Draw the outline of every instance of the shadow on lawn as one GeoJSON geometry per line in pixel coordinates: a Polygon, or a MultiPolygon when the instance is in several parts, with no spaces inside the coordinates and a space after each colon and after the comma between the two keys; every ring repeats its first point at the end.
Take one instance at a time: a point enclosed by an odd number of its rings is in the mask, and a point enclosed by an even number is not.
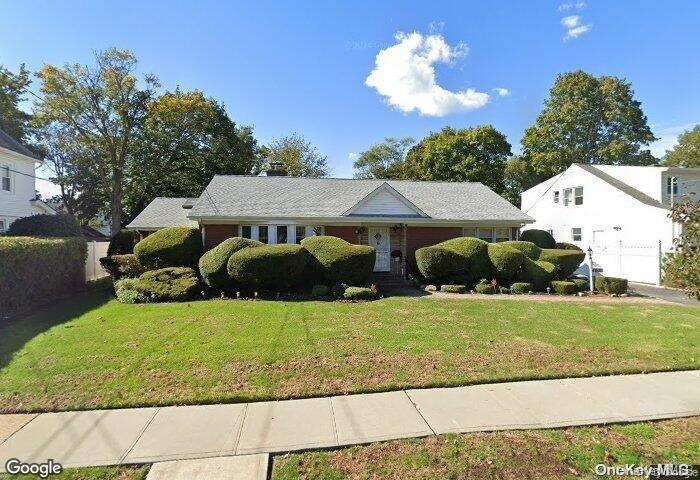
{"type": "Polygon", "coordinates": [[[88,286],[78,294],[43,306],[37,311],[14,316],[4,320],[0,321],[0,369],[6,366],[12,359],[15,353],[22,349],[25,344],[33,338],[51,328],[71,320],[104,304],[114,297],[113,290],[108,286],[101,284],[88,286]]]}

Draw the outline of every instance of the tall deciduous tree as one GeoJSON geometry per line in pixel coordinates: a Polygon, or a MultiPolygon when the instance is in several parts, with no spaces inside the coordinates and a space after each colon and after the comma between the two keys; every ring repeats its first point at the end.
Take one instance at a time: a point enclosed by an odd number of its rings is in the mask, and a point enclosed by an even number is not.
{"type": "Polygon", "coordinates": [[[81,160],[91,163],[90,169],[103,179],[100,188],[109,202],[104,207],[109,210],[113,234],[119,231],[121,224],[126,170],[136,148],[139,129],[147,113],[147,106],[158,83],[154,77],[146,75],[140,83],[135,73],[137,62],[135,55],[129,51],[113,48],[95,54],[95,66],[67,65],[61,68],[50,65],[44,66],[37,75],[42,81],[42,99],[35,104],[35,120],[42,129],[54,124],[66,134],[73,137],[73,141],[92,154],[81,160]]]}
{"type": "Polygon", "coordinates": [[[668,166],[694,168],[700,168],[700,125],[696,125],[694,128],[685,132],[678,137],[678,144],[671,150],[666,152],[663,163],[668,166]]]}
{"type": "Polygon", "coordinates": [[[253,137],[251,128],[246,126],[238,127],[228,116],[223,106],[199,91],[183,92],[179,90],[165,93],[149,103],[147,115],[143,122],[138,149],[128,171],[128,179],[125,201],[127,218],[132,218],[157,196],[186,197],[198,196],[215,174],[245,174],[256,173],[261,169],[256,141],[253,137]]]}
{"type": "Polygon", "coordinates": [[[425,180],[462,181],[481,182],[499,194],[504,191],[504,170],[507,158],[511,155],[511,146],[507,141],[505,136],[490,125],[457,130],[450,127],[443,128],[441,131],[432,133],[422,140],[408,152],[406,159],[407,178],[425,180]]]}
{"type": "Polygon", "coordinates": [[[327,158],[318,152],[319,151],[299,134],[294,134],[278,139],[272,141],[271,144],[262,149],[262,154],[270,162],[276,162],[283,163],[286,167],[288,175],[299,177],[324,177],[330,175],[330,170],[327,164],[327,158]]]}
{"type": "Polygon", "coordinates": [[[415,142],[414,138],[407,137],[402,139],[392,138],[387,138],[382,142],[372,146],[368,149],[360,154],[358,158],[354,161],[353,166],[357,171],[354,175],[355,178],[368,179],[372,178],[379,179],[400,179],[406,177],[405,166],[406,155],[409,149],[415,142]]]}
{"type": "Polygon", "coordinates": [[[26,99],[28,88],[31,82],[29,72],[22,63],[18,73],[14,74],[0,64],[0,128],[12,137],[18,141],[26,144],[29,142],[30,130],[29,119],[30,121],[30,115],[19,108],[19,104],[26,99]]]}
{"type": "Polygon", "coordinates": [[[621,79],[610,76],[596,77],[580,70],[558,76],[543,109],[533,126],[526,130],[522,142],[525,158],[532,163],[532,168],[540,177],[547,178],[559,173],[574,163],[620,165],[650,165],[658,162],[645,147],[655,139],[648,125],[639,101],[635,99],[631,84],[621,79]]]}

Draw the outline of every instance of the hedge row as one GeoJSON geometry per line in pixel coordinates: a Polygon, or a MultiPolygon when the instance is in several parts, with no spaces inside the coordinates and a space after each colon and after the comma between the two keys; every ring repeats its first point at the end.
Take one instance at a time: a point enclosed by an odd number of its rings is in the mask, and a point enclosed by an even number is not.
{"type": "Polygon", "coordinates": [[[202,252],[202,244],[199,229],[186,227],[170,227],[153,233],[136,244],[133,251],[141,264],[149,270],[171,267],[196,267],[202,252]]]}
{"type": "Polygon", "coordinates": [[[34,215],[17,219],[11,224],[8,230],[4,235],[9,236],[40,237],[57,237],[61,238],[82,237],[83,233],[82,229],[76,219],[71,215],[64,214],[54,215],[40,214],[42,215],[34,215]]]}
{"type": "Polygon", "coordinates": [[[46,302],[52,299],[74,291],[85,283],[85,263],[87,255],[87,245],[84,238],[45,238],[23,237],[0,237],[0,312],[7,312],[46,302]]]}

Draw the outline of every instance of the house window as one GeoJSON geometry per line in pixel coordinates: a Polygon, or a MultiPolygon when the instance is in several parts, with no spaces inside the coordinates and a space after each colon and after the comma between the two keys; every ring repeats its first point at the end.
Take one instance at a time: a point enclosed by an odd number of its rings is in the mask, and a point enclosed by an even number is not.
{"type": "Polygon", "coordinates": [[[252,227],[249,225],[243,225],[241,228],[241,236],[242,238],[251,239],[252,237],[252,227]]]}
{"type": "Polygon", "coordinates": [[[554,191],[553,194],[553,202],[556,204],[560,203],[559,202],[559,191],[554,191]]]}
{"type": "Polygon", "coordinates": [[[260,225],[262,226],[258,226],[258,241],[265,244],[269,243],[269,227],[266,225],[260,225]]]}
{"type": "Polygon", "coordinates": [[[6,222],[4,219],[0,219],[0,233],[1,233],[5,232],[6,228],[6,222]]]}
{"type": "Polygon", "coordinates": [[[494,241],[493,240],[493,228],[479,228],[478,231],[478,238],[485,241],[490,242],[494,241]]]}
{"type": "Polygon", "coordinates": [[[571,231],[572,241],[574,241],[578,242],[582,241],[582,228],[572,228],[571,231]]]}
{"type": "Polygon", "coordinates": [[[297,244],[300,244],[301,242],[306,236],[307,227],[305,226],[296,226],[295,229],[295,240],[297,244]]]}
{"type": "Polygon", "coordinates": [[[288,242],[288,229],[287,225],[279,225],[276,227],[277,239],[276,243],[279,244],[283,244],[288,242]]]}
{"type": "Polygon", "coordinates": [[[572,199],[572,189],[568,188],[570,189],[564,189],[563,192],[563,205],[568,207],[571,203],[572,199]]]}
{"type": "Polygon", "coordinates": [[[473,227],[467,227],[463,228],[463,236],[468,237],[476,237],[477,235],[477,229],[473,227]]]}
{"type": "Polygon", "coordinates": [[[5,191],[10,192],[12,188],[11,182],[10,169],[9,165],[3,165],[1,169],[0,168],[2,190],[5,191]]]}
{"type": "Polygon", "coordinates": [[[495,231],[495,240],[496,242],[500,242],[509,241],[510,239],[510,229],[508,228],[496,228],[495,231]]]}
{"type": "Polygon", "coordinates": [[[574,190],[574,204],[577,205],[582,205],[583,203],[583,187],[576,187],[574,190]]]}
{"type": "Polygon", "coordinates": [[[672,195],[677,195],[678,193],[678,181],[677,177],[668,177],[666,183],[667,187],[666,185],[667,194],[669,195],[674,194],[672,195]]]}

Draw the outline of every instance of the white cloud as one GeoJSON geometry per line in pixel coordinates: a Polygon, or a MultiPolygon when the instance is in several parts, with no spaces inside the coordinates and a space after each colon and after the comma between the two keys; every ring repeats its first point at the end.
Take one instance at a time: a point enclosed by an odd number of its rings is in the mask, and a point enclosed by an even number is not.
{"type": "Polygon", "coordinates": [[[352,161],[356,160],[359,157],[359,153],[353,152],[349,152],[348,155],[348,159],[352,161]]]}
{"type": "Polygon", "coordinates": [[[650,144],[649,148],[652,154],[658,158],[662,158],[665,154],[667,150],[673,149],[677,143],[678,136],[688,130],[692,129],[698,122],[679,125],[675,125],[662,127],[662,126],[651,125],[651,127],[658,139],[650,144]]]}
{"type": "Polygon", "coordinates": [[[590,30],[592,26],[591,24],[583,24],[581,16],[577,15],[572,15],[561,18],[561,23],[567,30],[564,40],[576,38],[590,30]]]}
{"type": "Polygon", "coordinates": [[[489,95],[471,88],[455,92],[445,89],[436,83],[435,63],[451,64],[459,57],[466,55],[468,47],[461,43],[453,47],[447,44],[441,35],[425,35],[415,32],[408,34],[398,32],[395,37],[397,43],[378,52],[375,61],[375,67],[366,79],[364,84],[375,89],[380,95],[384,96],[389,104],[404,112],[418,111],[421,115],[441,117],[453,113],[481,108],[489,101],[489,95]]]}
{"type": "Polygon", "coordinates": [[[501,87],[497,87],[492,89],[496,94],[502,97],[511,95],[510,94],[510,91],[506,88],[501,87]]]}
{"type": "Polygon", "coordinates": [[[561,4],[558,8],[558,11],[564,11],[572,9],[581,9],[585,7],[586,3],[582,1],[577,1],[579,2],[569,2],[561,4]]]}

